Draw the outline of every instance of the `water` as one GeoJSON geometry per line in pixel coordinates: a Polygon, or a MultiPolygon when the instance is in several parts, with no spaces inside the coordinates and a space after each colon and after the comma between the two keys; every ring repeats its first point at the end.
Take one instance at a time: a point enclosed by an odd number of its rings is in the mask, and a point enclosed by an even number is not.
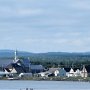
{"type": "Polygon", "coordinates": [[[8,80],[4,81],[6,80],[1,80],[0,83],[0,90],[21,90],[19,89],[25,90],[25,88],[33,88],[35,90],[90,90],[90,82],[74,82],[60,81],[21,81],[15,80],[17,81],[10,81],[8,80]]]}

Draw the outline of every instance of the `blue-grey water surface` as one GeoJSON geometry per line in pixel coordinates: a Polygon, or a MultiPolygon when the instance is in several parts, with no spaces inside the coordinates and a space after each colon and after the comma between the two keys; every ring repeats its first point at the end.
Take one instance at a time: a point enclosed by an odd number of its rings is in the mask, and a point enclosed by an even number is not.
{"type": "Polygon", "coordinates": [[[17,80],[12,81],[14,80],[10,81],[11,80],[1,80],[0,83],[0,90],[25,90],[25,88],[33,88],[33,90],[90,90],[90,82],[74,82],[68,81],[70,82],[64,81],[26,81],[28,80],[24,81],[20,80],[21,81],[17,80]]]}

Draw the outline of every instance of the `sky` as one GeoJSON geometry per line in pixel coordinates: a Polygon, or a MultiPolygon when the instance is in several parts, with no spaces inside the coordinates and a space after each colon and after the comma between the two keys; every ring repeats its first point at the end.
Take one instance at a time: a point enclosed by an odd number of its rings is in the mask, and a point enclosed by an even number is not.
{"type": "Polygon", "coordinates": [[[9,49],[14,50],[16,49],[22,51],[37,52],[35,53],[44,52],[89,52],[90,50],[90,0],[0,0],[0,49],[9,49]]]}

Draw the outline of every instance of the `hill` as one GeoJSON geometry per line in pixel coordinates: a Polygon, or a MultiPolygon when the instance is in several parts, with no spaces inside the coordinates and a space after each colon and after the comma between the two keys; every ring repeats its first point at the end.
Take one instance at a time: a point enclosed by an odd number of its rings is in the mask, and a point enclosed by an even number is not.
{"type": "MultiPolygon", "coordinates": [[[[90,52],[77,53],[71,52],[73,53],[65,52],[54,52],[40,53],[34,53],[23,51],[17,51],[18,57],[27,57],[25,58],[32,56],[30,57],[34,56],[38,57],[37,56],[39,57],[40,55],[42,57],[43,56],[47,57],[50,56],[54,56],[52,57],[57,56],[67,56],[65,57],[70,56],[90,56],[90,52]]],[[[0,50],[0,58],[13,58],[14,56],[14,52],[16,51],[12,50],[0,50]]]]}
{"type": "MultiPolygon", "coordinates": [[[[53,65],[58,66],[58,65],[62,65],[66,66],[64,65],[71,66],[73,64],[78,65],[76,66],[80,66],[82,64],[90,64],[90,52],[78,53],[76,53],[72,52],[74,53],[64,52],[54,52],[40,53],[34,53],[22,51],[18,51],[17,53],[19,58],[28,58],[29,56],[31,63],[36,64],[41,64],[47,67],[52,67],[53,65]]],[[[12,50],[0,50],[0,66],[3,65],[5,65],[13,61],[14,59],[14,52],[16,51],[12,50]]]]}

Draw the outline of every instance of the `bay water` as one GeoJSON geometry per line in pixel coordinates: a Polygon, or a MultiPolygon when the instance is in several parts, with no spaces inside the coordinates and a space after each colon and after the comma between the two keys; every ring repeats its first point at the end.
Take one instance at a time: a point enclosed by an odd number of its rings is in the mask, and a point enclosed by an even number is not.
{"type": "Polygon", "coordinates": [[[29,88],[33,88],[33,90],[90,90],[90,82],[80,82],[66,81],[36,81],[22,80],[1,80],[0,83],[0,90],[26,90],[27,87],[28,89],[29,90],[31,89],[29,88]]]}

